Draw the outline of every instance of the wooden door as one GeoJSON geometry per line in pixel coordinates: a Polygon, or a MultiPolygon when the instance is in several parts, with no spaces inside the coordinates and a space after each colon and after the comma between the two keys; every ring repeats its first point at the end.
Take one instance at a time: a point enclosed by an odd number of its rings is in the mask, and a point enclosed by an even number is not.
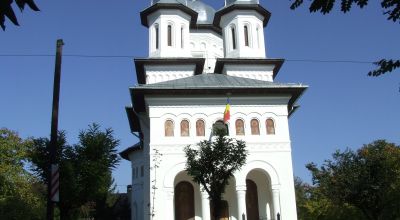
{"type": "Polygon", "coordinates": [[[194,189],[191,183],[185,181],[181,181],[183,182],[178,183],[175,188],[174,198],[175,204],[175,220],[194,220],[195,216],[194,194],[194,189]]]}
{"type": "Polygon", "coordinates": [[[246,208],[247,216],[246,220],[258,220],[259,218],[258,199],[257,190],[257,186],[254,181],[247,179],[246,182],[246,208]]]}

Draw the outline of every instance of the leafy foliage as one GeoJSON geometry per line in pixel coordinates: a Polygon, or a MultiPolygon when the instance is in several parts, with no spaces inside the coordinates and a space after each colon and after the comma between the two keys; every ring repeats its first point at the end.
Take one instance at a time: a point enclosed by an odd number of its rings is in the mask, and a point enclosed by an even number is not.
{"type": "Polygon", "coordinates": [[[371,71],[367,74],[370,76],[379,76],[388,72],[391,72],[397,68],[399,68],[400,66],[400,60],[389,60],[383,59],[379,61],[374,63],[376,65],[379,67],[378,69],[371,71]]]}
{"type": "Polygon", "coordinates": [[[365,145],[356,152],[348,149],[343,152],[338,151],[333,154],[333,159],[324,161],[326,162],[319,169],[316,164],[311,163],[306,166],[312,172],[313,182],[321,195],[331,200],[333,204],[348,204],[360,210],[364,215],[365,219],[377,220],[380,219],[400,219],[400,201],[397,199],[400,198],[400,147],[382,140],[378,140],[370,144],[365,145]]]}
{"type": "MultiPolygon", "coordinates": [[[[384,10],[384,14],[388,15],[387,19],[395,22],[400,19],[400,0],[381,0],[381,6],[384,10]]],[[[310,6],[309,8],[310,12],[320,12],[326,14],[331,12],[335,4],[336,0],[311,0],[310,6]]],[[[368,0],[341,0],[341,11],[345,13],[350,11],[353,5],[354,4],[361,8],[363,8],[368,5],[368,0]]],[[[294,0],[290,7],[293,10],[301,6],[305,2],[302,0],[294,0]]]]}
{"type": "MultiPolygon", "coordinates": [[[[0,3],[0,26],[4,31],[5,29],[5,25],[4,23],[6,16],[14,25],[19,26],[19,24],[16,16],[12,7],[13,0],[1,0],[0,3]]],[[[27,5],[34,11],[39,11],[39,9],[35,3],[34,0],[16,0],[16,4],[22,12],[25,8],[25,5],[27,5]]]]}
{"type": "Polygon", "coordinates": [[[233,176],[234,172],[238,170],[245,164],[247,155],[245,142],[225,137],[223,131],[218,131],[215,141],[202,141],[197,144],[197,150],[188,146],[184,149],[187,159],[186,166],[186,170],[193,179],[193,181],[201,185],[208,194],[212,202],[212,207],[214,215],[218,219],[221,204],[222,196],[228,184],[229,179],[233,176]]]}
{"type": "Polygon", "coordinates": [[[298,220],[349,220],[347,219],[356,220],[363,220],[365,219],[362,213],[356,208],[346,203],[335,203],[329,198],[323,195],[320,191],[318,187],[309,185],[309,184],[303,182],[298,178],[295,179],[296,200],[296,204],[298,216],[298,220]]]}
{"type": "MultiPolygon", "coordinates": [[[[386,15],[388,20],[392,20],[394,22],[400,21],[400,0],[381,0],[381,6],[383,10],[383,14],[386,15]]],[[[400,67],[400,60],[389,60],[383,59],[374,63],[379,68],[369,72],[367,76],[379,76],[386,73],[390,72],[399,67],[400,67]]],[[[320,12],[323,14],[327,14],[331,12],[335,4],[336,0],[312,0],[309,8],[310,12],[320,12]]],[[[368,0],[341,0],[341,11],[345,13],[349,12],[351,9],[353,4],[357,5],[358,7],[363,8],[368,5],[368,0]]],[[[290,7],[293,10],[301,6],[305,2],[302,0],[294,0],[290,7]]]]}
{"type": "MultiPolygon", "coordinates": [[[[112,129],[100,130],[100,126],[96,124],[91,124],[88,129],[80,132],[79,137],[79,143],[73,146],[67,144],[66,138],[64,132],[59,132],[58,137],[56,155],[56,160],[60,166],[60,202],[59,204],[61,219],[74,219],[80,216],[94,217],[97,219],[110,219],[111,210],[109,208],[109,197],[112,190],[113,182],[111,171],[119,163],[119,158],[116,151],[119,141],[114,138],[112,129]]],[[[50,141],[46,138],[33,139],[34,147],[30,154],[31,161],[33,165],[32,169],[36,174],[40,176],[43,182],[47,183],[47,170],[49,166],[48,148],[50,141]]]]}
{"type": "Polygon", "coordinates": [[[30,140],[23,140],[14,132],[7,129],[0,129],[0,219],[41,219],[44,214],[43,210],[45,205],[43,196],[41,196],[44,189],[42,185],[38,183],[37,179],[24,169],[24,162],[27,158],[27,151],[30,144],[30,140]]]}

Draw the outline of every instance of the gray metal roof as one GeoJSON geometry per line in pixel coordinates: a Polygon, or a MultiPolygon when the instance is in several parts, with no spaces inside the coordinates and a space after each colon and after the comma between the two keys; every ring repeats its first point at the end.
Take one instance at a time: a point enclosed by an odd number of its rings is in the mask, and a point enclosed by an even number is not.
{"type": "Polygon", "coordinates": [[[281,83],[258,80],[240,77],[230,76],[223,74],[202,74],[190,77],[174,80],[151,84],[145,84],[139,85],[135,88],[148,89],[203,89],[213,89],[236,88],[291,88],[306,87],[301,84],[291,83],[281,83]]]}
{"type": "Polygon", "coordinates": [[[192,1],[187,1],[187,6],[198,13],[197,24],[212,24],[216,10],[210,6],[206,4],[200,0],[190,0],[192,1]]]}
{"type": "Polygon", "coordinates": [[[153,0],[152,3],[152,4],[161,3],[173,3],[175,4],[180,3],[182,4],[186,1],[182,0],[153,0]]]}

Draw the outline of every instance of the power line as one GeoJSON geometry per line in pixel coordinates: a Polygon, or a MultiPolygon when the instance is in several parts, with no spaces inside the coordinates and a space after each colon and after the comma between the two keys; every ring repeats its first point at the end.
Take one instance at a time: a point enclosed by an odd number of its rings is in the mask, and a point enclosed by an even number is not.
{"type": "MultiPolygon", "coordinates": [[[[372,61],[350,60],[330,60],[310,59],[285,59],[285,61],[290,62],[299,62],[320,63],[342,63],[361,64],[373,64],[377,61],[372,61]]],[[[136,56],[130,55],[95,55],[75,54],[64,54],[63,57],[67,57],[86,58],[133,58],[136,56]]],[[[48,54],[0,54],[0,57],[54,57],[54,55],[48,54]]]]}

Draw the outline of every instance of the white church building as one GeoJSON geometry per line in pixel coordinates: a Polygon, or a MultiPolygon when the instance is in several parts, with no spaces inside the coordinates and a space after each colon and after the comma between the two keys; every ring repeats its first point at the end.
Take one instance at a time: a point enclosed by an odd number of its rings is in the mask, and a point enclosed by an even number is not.
{"type": "Polygon", "coordinates": [[[141,141],[120,153],[123,158],[131,161],[132,171],[131,207],[133,220],[210,220],[210,203],[207,193],[187,175],[185,168],[186,158],[183,150],[185,146],[193,145],[211,137],[213,125],[223,123],[223,116],[228,96],[230,101],[230,119],[227,123],[230,138],[245,140],[248,152],[247,162],[232,178],[223,196],[224,202],[221,219],[238,220],[297,220],[289,127],[288,120],[297,107],[296,102],[308,86],[300,84],[274,82],[274,80],[285,60],[268,58],[264,42],[264,31],[271,14],[256,0],[225,0],[225,5],[218,11],[199,0],[153,0],[149,6],[140,13],[142,24],[149,29],[149,57],[134,59],[138,85],[130,88],[132,105],[126,109],[132,134],[133,132],[141,141]]]}

